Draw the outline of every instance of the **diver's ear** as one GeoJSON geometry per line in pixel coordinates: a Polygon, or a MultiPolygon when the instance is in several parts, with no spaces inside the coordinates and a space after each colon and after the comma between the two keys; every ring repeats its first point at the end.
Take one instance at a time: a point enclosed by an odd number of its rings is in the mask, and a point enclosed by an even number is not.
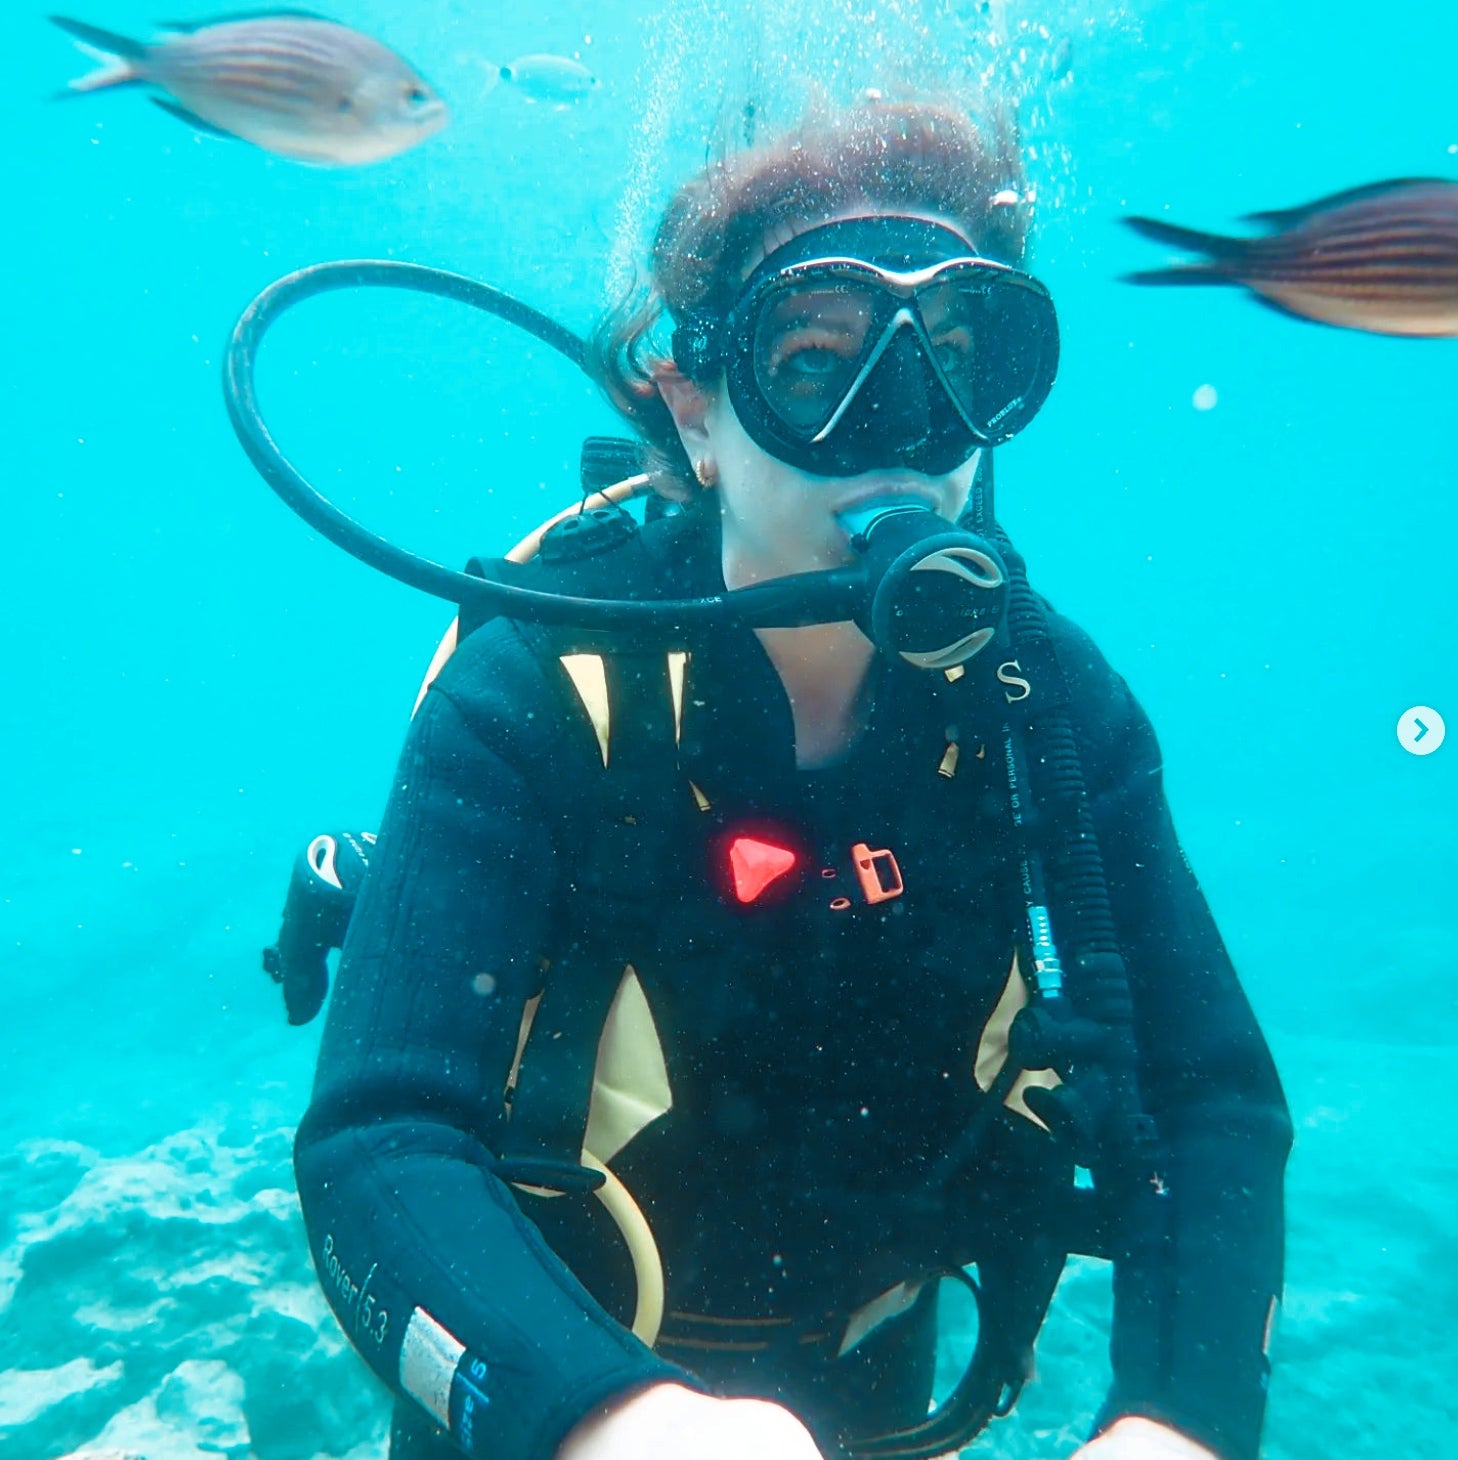
{"type": "Polygon", "coordinates": [[[684,448],[691,461],[703,460],[710,448],[707,418],[712,398],[710,392],[688,377],[673,363],[666,363],[655,372],[654,381],[659,393],[672,415],[684,448]]]}

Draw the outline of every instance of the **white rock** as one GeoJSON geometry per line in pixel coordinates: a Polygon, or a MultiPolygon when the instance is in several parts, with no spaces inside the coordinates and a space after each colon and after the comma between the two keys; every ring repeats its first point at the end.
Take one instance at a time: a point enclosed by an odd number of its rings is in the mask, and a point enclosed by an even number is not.
{"type": "Polygon", "coordinates": [[[80,1393],[121,1380],[124,1367],[119,1361],[100,1369],[86,1359],[79,1358],[58,1367],[41,1370],[11,1370],[0,1373],[0,1429],[9,1429],[28,1424],[53,1405],[80,1393]]]}

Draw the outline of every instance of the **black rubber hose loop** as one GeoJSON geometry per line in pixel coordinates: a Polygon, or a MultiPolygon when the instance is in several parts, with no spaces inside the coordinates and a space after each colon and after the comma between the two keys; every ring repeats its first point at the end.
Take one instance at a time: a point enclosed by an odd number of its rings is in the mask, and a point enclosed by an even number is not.
{"type": "Polygon", "coordinates": [[[411,586],[455,604],[545,624],[685,633],[731,622],[754,626],[788,626],[850,620],[866,595],[866,575],[859,566],[797,576],[718,595],[688,600],[624,601],[570,597],[461,573],[401,548],[370,532],[324,497],[288,460],[262,420],[255,384],[256,358],[266,332],[283,312],[316,295],[347,288],[391,286],[468,304],[523,328],[582,368],[586,349],[579,338],[537,310],[488,285],[442,270],[391,260],[346,260],[314,265],[277,280],[256,297],[236,323],[224,355],[224,393],[230,421],[252,464],[286,505],[329,540],[368,565],[411,586]]]}
{"type": "Polygon", "coordinates": [[[1009,1414],[1024,1384],[1023,1377],[1001,1372],[994,1356],[996,1338],[980,1285],[962,1268],[949,1268],[940,1275],[963,1283],[973,1295],[979,1314],[979,1332],[974,1356],[951,1393],[924,1421],[897,1432],[851,1440],[844,1447],[853,1460],[932,1460],[964,1449],[993,1419],[1009,1414]]]}

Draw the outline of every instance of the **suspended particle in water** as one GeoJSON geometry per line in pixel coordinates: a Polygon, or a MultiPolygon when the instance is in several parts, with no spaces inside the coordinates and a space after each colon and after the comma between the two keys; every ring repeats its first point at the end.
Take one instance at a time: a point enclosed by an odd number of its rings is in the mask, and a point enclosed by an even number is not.
{"type": "Polygon", "coordinates": [[[1218,393],[1213,385],[1207,383],[1201,385],[1193,392],[1192,399],[1193,406],[1197,411],[1206,412],[1214,409],[1218,402],[1218,393]]]}

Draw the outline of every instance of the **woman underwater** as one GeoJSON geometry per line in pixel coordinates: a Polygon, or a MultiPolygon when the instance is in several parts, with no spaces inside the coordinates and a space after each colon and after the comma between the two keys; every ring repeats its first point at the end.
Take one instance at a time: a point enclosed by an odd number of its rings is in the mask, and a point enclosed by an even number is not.
{"type": "Polygon", "coordinates": [[[1017,1395],[1055,1279],[1070,1250],[1114,1258],[1113,1385],[1080,1460],[1250,1459],[1257,1453],[1282,1255],[1282,1175],[1291,1129],[1273,1064],[1171,825],[1150,723],[1089,639],[1034,596],[988,508],[989,449],[1025,426],[1053,383],[1058,337],[1048,293],[1021,269],[1026,225],[1016,148],[936,104],[865,104],[708,167],[675,197],[655,235],[652,299],[676,324],[672,361],[649,355],[653,309],[619,317],[599,348],[607,390],[652,448],[654,486],[681,509],[533,567],[539,587],[611,598],[688,598],[845,565],[880,517],[975,530],[953,554],[990,584],[1007,568],[1019,638],[968,634],[955,663],[879,650],[855,622],[754,630],[726,623],[679,646],[491,620],[463,637],[418,707],[344,954],[295,1163],[314,1259],[341,1324],[396,1397],[393,1460],[465,1454],[499,1460],[889,1460],[952,1453],[1017,1395]],[[939,1280],[977,1264],[983,1339],[956,1401],[929,1420],[939,1280]]]}

